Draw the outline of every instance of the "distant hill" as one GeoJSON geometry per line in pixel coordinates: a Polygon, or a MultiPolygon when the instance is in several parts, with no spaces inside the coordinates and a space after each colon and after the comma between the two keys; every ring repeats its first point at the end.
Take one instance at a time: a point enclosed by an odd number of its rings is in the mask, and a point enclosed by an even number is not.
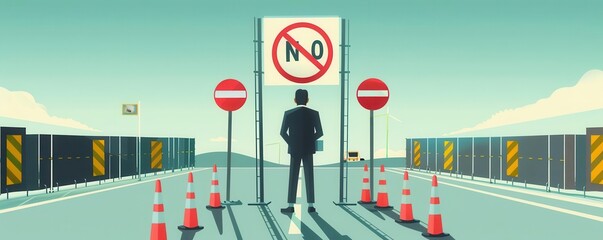
{"type": "MultiPolygon", "coordinates": [[[[379,167],[382,163],[385,167],[404,167],[405,165],[405,158],[390,158],[388,159],[383,158],[379,159],[374,159],[374,164],[375,168],[379,167]]],[[[370,167],[370,162],[368,159],[364,161],[353,162],[349,162],[348,165],[350,167],[363,167],[367,163],[370,167]]],[[[332,163],[334,164],[323,165],[320,167],[338,167],[340,163],[332,163]]]]}
{"type": "MultiPolygon", "coordinates": [[[[212,152],[208,153],[205,153],[195,156],[195,163],[197,167],[210,167],[214,165],[212,164],[217,164],[218,167],[226,167],[226,152],[212,152]]],[[[232,167],[255,167],[255,157],[251,157],[249,156],[236,153],[232,153],[232,167]]],[[[404,167],[405,158],[391,158],[387,159],[375,159],[375,167],[379,167],[382,163],[387,167],[404,167]]],[[[370,164],[368,160],[364,161],[354,162],[349,162],[349,167],[362,167],[366,164],[370,164]]],[[[264,167],[288,167],[288,165],[283,165],[267,161],[264,162],[264,167]]],[[[338,167],[339,165],[337,162],[332,164],[322,165],[316,167],[338,167]]]]}
{"type": "MultiPolygon", "coordinates": [[[[219,167],[226,167],[227,152],[211,152],[209,153],[205,153],[195,156],[195,166],[200,167],[212,167],[214,163],[219,167]]],[[[232,153],[232,157],[231,164],[232,167],[255,167],[256,162],[254,157],[249,156],[236,153],[232,153]]],[[[268,161],[264,161],[264,167],[286,167],[289,165],[281,165],[268,161]]]]}

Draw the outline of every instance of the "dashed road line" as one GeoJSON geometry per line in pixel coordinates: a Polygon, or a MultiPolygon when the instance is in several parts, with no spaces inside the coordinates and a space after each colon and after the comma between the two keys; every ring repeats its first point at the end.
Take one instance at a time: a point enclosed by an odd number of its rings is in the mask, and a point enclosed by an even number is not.
{"type": "Polygon", "coordinates": [[[32,200],[37,197],[35,196],[32,197],[23,202],[16,206],[20,206],[23,205],[32,200]]]}
{"type": "MultiPolygon", "coordinates": [[[[295,204],[294,205],[294,213],[291,217],[291,219],[289,227],[288,234],[293,235],[297,235],[301,234],[300,225],[301,227],[302,219],[302,205],[298,203],[297,203],[295,204]]],[[[303,167],[300,167],[300,172],[299,172],[297,189],[296,196],[296,202],[300,202],[302,195],[302,179],[303,167]]]]}
{"type": "MultiPolygon", "coordinates": [[[[154,181],[158,179],[167,179],[184,175],[189,173],[187,172],[183,172],[181,173],[164,177],[146,180],[129,184],[103,189],[98,190],[65,197],[63,197],[34,203],[0,210],[0,214],[2,214],[21,210],[30,208],[49,204],[68,200],[86,196],[119,189],[137,185],[143,184],[154,181]]],[[[209,168],[194,170],[191,172],[196,172],[208,170],[209,168]]]]}
{"type": "MultiPolygon", "coordinates": [[[[442,175],[437,177],[439,178],[452,180],[454,181],[467,183],[480,186],[493,188],[525,194],[540,197],[547,198],[555,200],[563,201],[575,204],[579,204],[591,207],[603,208],[603,202],[598,202],[586,200],[578,198],[564,196],[560,195],[550,194],[544,194],[528,190],[516,188],[505,186],[495,185],[487,183],[473,181],[461,179],[457,179],[442,175]]],[[[431,174],[413,171],[409,171],[409,173],[423,175],[427,176],[431,176],[431,174]]],[[[399,171],[397,169],[392,171],[399,171]]]]}
{"type": "MultiPolygon", "coordinates": [[[[603,217],[576,211],[548,205],[531,201],[513,197],[506,196],[499,194],[481,190],[471,188],[462,186],[455,184],[449,183],[442,181],[437,182],[443,185],[447,185],[453,187],[461,189],[495,197],[529,205],[558,212],[576,216],[596,221],[603,222],[603,217]]],[[[412,177],[427,181],[431,181],[433,179],[416,176],[416,175],[412,177]]],[[[404,174],[399,172],[395,171],[387,170],[397,174],[404,174]]]]}

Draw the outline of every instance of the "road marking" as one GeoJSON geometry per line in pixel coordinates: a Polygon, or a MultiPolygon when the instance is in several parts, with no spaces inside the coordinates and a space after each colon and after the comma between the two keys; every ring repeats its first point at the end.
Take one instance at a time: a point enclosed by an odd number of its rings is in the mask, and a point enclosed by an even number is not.
{"type": "MultiPolygon", "coordinates": [[[[188,174],[188,172],[185,172],[177,174],[160,178],[152,179],[124,185],[103,189],[98,190],[79,194],[60,198],[43,201],[16,207],[4,209],[0,210],[0,214],[8,213],[11,212],[25,209],[44,205],[53,203],[72,199],[86,196],[95,194],[128,187],[142,184],[154,181],[158,179],[167,179],[188,174]]],[[[204,168],[206,169],[195,170],[190,172],[196,172],[208,170],[210,168],[204,168]]]]}
{"type": "MultiPolygon", "coordinates": [[[[441,181],[437,183],[461,189],[492,196],[512,201],[529,205],[546,209],[563,213],[593,220],[603,222],[603,217],[584,213],[567,209],[547,205],[535,202],[513,197],[506,196],[486,191],[480,190],[475,189],[454,184],[441,181]]],[[[432,179],[421,177],[415,175],[413,177],[427,181],[432,181],[432,179]]],[[[389,171],[398,174],[404,174],[399,172],[388,170],[389,171]]]]}
{"type": "Polygon", "coordinates": [[[298,228],[298,224],[301,225],[301,204],[294,204],[294,206],[295,214],[292,216],[288,232],[288,234],[294,235],[298,235],[301,234],[301,231],[299,227],[298,228]]]}
{"type": "MultiPolygon", "coordinates": [[[[301,226],[301,208],[302,210],[301,204],[294,204],[294,213],[295,213],[291,218],[288,234],[294,235],[298,235],[302,233],[299,226],[301,226]]],[[[297,199],[296,203],[300,201],[302,190],[302,177],[303,167],[300,167],[300,172],[299,172],[296,197],[297,199]]]]}
{"type": "Polygon", "coordinates": [[[301,192],[301,187],[300,187],[302,183],[302,181],[300,178],[298,181],[298,184],[296,196],[297,198],[301,198],[302,190],[301,192]]]}
{"type": "MultiPolygon", "coordinates": [[[[487,187],[510,191],[540,197],[563,201],[576,204],[579,204],[592,207],[603,208],[603,202],[597,202],[585,200],[583,199],[564,196],[551,194],[544,194],[527,190],[515,188],[504,186],[494,185],[492,184],[473,181],[461,179],[452,178],[447,176],[442,175],[437,177],[440,178],[477,185],[487,187]]],[[[430,174],[420,172],[409,171],[409,173],[418,174],[428,176],[433,176],[430,174]]],[[[398,171],[403,171],[402,169],[398,171]]]]}
{"type": "Polygon", "coordinates": [[[25,201],[19,204],[18,206],[24,205],[26,203],[32,200],[38,196],[33,196],[35,197],[30,197],[32,198],[28,199],[25,201]]]}
{"type": "Polygon", "coordinates": [[[70,191],[64,194],[64,195],[60,198],[65,197],[70,194],[70,193],[74,190],[70,191]]]}

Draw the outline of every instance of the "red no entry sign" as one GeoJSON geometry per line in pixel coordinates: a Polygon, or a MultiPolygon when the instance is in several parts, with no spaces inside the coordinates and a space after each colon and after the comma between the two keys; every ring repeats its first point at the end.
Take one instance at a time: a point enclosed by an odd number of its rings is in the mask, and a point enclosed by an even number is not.
{"type": "Polygon", "coordinates": [[[214,91],[214,99],[217,105],[222,109],[226,111],[235,111],[242,107],[246,101],[247,95],[246,89],[242,83],[237,80],[233,79],[227,79],[220,82],[216,87],[214,91]]]}
{"type": "Polygon", "coordinates": [[[278,33],[274,41],[272,49],[272,60],[276,69],[282,76],[290,81],[297,83],[310,83],[320,78],[328,71],[333,59],[333,45],[330,38],[325,31],[316,25],[306,22],[297,22],[286,27],[278,33]],[[283,49],[279,49],[279,42],[283,39],[293,46],[302,56],[313,64],[317,68],[317,72],[310,76],[296,76],[286,71],[281,65],[280,61],[284,61],[284,59],[279,59],[277,52],[279,51],[283,51],[283,49]],[[326,45],[326,61],[323,65],[315,58],[314,53],[311,53],[310,46],[304,47],[288,33],[291,31],[299,28],[317,32],[322,38],[326,45]]]}
{"type": "Polygon", "coordinates": [[[375,78],[369,78],[364,81],[358,86],[357,93],[357,99],[361,106],[368,110],[377,110],[383,107],[388,102],[389,96],[389,90],[387,86],[384,82],[379,79],[375,78]]]}

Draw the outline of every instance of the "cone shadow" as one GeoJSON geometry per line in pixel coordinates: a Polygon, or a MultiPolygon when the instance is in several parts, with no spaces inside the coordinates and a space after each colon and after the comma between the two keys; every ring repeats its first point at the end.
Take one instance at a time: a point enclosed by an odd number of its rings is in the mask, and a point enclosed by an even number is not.
{"type": "Polygon", "coordinates": [[[374,208],[374,205],[361,204],[361,206],[367,210],[372,213],[379,218],[383,220],[385,220],[385,219],[381,213],[382,212],[378,209],[374,208]]]}
{"type": "Polygon", "coordinates": [[[422,236],[426,239],[433,240],[455,240],[455,238],[453,236],[449,235],[448,236],[440,237],[432,237],[422,236]]]}
{"type": "MultiPolygon", "coordinates": [[[[427,228],[421,224],[424,222],[416,222],[414,223],[397,223],[400,225],[412,230],[423,233],[427,231],[427,228]]],[[[393,220],[399,220],[399,211],[395,210],[389,210],[387,211],[382,211],[384,214],[393,220]]]]}
{"type": "Polygon", "coordinates": [[[398,220],[399,218],[399,213],[394,212],[394,210],[393,209],[389,209],[387,210],[383,210],[380,212],[387,216],[393,220],[398,220]]]}
{"type": "Polygon", "coordinates": [[[236,217],[235,217],[233,212],[231,206],[227,206],[227,211],[228,209],[229,216],[231,220],[235,234],[237,238],[238,239],[242,239],[242,236],[237,222],[236,217]]]}
{"type": "Polygon", "coordinates": [[[325,234],[328,238],[329,239],[340,239],[344,240],[351,239],[348,235],[343,236],[327,222],[317,213],[311,213],[309,214],[325,234]]]}
{"type": "Polygon", "coordinates": [[[179,230],[182,232],[180,240],[193,240],[197,232],[201,231],[201,229],[197,229],[199,230],[179,230]]]}
{"type": "Polygon", "coordinates": [[[221,236],[223,233],[223,212],[224,208],[209,208],[208,210],[212,213],[214,220],[220,234],[221,236]]]}

